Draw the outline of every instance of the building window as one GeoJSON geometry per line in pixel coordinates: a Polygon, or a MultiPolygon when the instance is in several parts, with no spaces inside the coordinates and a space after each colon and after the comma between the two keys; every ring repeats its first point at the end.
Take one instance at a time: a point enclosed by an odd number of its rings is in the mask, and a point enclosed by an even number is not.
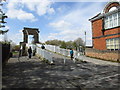
{"type": "Polygon", "coordinates": [[[111,39],[106,39],[106,45],[107,49],[112,50],[120,50],[120,38],[113,38],[111,39]]]}
{"type": "Polygon", "coordinates": [[[110,8],[109,12],[113,11],[117,9],[117,7],[114,7],[110,8]]]}
{"type": "Polygon", "coordinates": [[[120,27],[120,12],[118,12],[118,23],[120,27]]]}
{"type": "Polygon", "coordinates": [[[120,26],[120,12],[116,12],[118,13],[115,13],[111,15],[105,17],[104,21],[105,23],[104,28],[107,29],[115,27],[120,26]]]}

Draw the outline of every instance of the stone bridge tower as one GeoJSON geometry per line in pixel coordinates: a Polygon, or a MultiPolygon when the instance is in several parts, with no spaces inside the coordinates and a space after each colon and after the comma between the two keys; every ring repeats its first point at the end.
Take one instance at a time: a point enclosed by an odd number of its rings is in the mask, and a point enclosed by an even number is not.
{"type": "Polygon", "coordinates": [[[23,39],[24,41],[22,42],[27,43],[28,43],[28,35],[34,35],[34,43],[39,43],[39,30],[36,28],[28,28],[24,27],[23,33],[24,35],[23,39]]]}
{"type": "Polygon", "coordinates": [[[24,27],[23,32],[22,30],[23,34],[23,42],[20,42],[21,51],[22,49],[21,55],[26,55],[27,54],[26,51],[26,45],[28,42],[28,35],[33,35],[34,37],[33,36],[34,40],[33,44],[34,42],[34,44],[39,43],[39,29],[35,28],[30,28],[24,27]]]}

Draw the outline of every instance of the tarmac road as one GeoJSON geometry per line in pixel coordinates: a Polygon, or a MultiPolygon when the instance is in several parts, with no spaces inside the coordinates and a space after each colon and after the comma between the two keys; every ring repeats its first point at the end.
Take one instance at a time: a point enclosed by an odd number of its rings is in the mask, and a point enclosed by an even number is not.
{"type": "Polygon", "coordinates": [[[56,54],[53,55],[54,59],[54,65],[50,65],[50,64],[44,62],[37,57],[31,57],[33,58],[28,60],[27,57],[21,57],[19,62],[17,57],[11,58],[5,68],[3,68],[2,77],[2,88],[74,88],[83,90],[85,88],[102,88],[102,90],[106,88],[115,88],[115,90],[118,90],[120,81],[118,77],[120,77],[120,73],[118,71],[119,66],[107,64],[97,64],[90,62],[86,62],[76,61],[75,63],[67,57],[65,65],[64,63],[64,57],[60,55],[56,54]]]}

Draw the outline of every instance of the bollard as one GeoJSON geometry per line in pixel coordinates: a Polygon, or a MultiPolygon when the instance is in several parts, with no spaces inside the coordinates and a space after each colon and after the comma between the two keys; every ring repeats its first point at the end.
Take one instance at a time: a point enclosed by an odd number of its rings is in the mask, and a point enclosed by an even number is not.
{"type": "Polygon", "coordinates": [[[52,53],[49,53],[50,57],[50,64],[53,64],[53,60],[52,53]]]}
{"type": "Polygon", "coordinates": [[[75,61],[75,56],[73,59],[74,64],[76,60],[75,61]]]}
{"type": "Polygon", "coordinates": [[[51,60],[50,64],[53,64],[53,60],[51,60]]]}

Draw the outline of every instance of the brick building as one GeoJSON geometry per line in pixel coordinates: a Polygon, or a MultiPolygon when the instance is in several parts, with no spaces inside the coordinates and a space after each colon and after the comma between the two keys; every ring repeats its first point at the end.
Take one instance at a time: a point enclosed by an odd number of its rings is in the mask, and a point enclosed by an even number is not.
{"type": "Polygon", "coordinates": [[[92,24],[92,35],[93,47],[94,49],[105,50],[120,50],[120,2],[109,2],[105,7],[103,10],[103,13],[99,13],[99,14],[88,20],[90,20],[92,24]]]}

